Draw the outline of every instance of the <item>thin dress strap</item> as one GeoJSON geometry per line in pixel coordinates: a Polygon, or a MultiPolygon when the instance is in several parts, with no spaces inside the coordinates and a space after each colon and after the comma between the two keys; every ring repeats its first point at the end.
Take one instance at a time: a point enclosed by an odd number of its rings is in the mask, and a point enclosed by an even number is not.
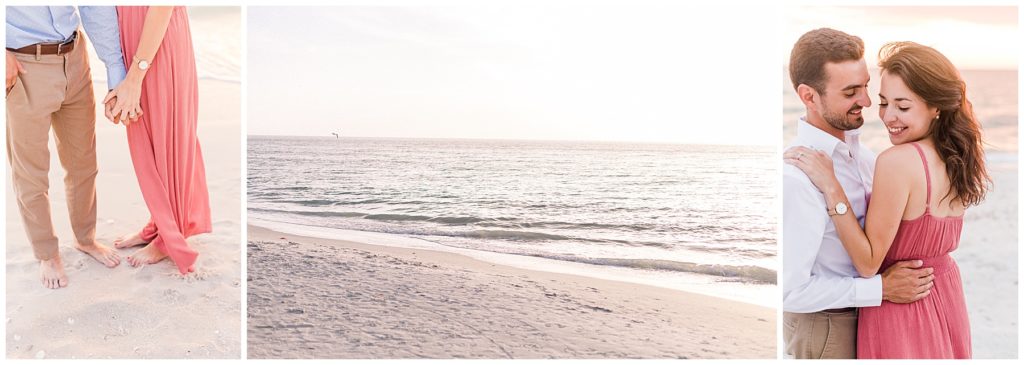
{"type": "Polygon", "coordinates": [[[930,212],[930,201],[931,191],[930,174],[928,166],[926,157],[921,147],[915,142],[910,143],[916,148],[921,158],[925,173],[927,190],[926,201],[926,212],[930,212]]]}

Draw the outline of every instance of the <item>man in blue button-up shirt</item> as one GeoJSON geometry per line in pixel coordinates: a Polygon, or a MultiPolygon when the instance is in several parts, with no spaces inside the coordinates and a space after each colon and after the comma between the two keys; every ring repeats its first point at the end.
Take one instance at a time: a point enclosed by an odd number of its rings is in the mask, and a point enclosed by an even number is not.
{"type": "MultiPolygon", "coordinates": [[[[101,61],[105,64],[108,89],[113,89],[125,78],[126,69],[120,44],[120,36],[115,8],[110,6],[79,6],[81,18],[73,6],[34,6],[14,7],[8,6],[7,10],[6,27],[6,49],[16,49],[39,43],[59,43],[70,39],[79,26],[83,25],[101,61]]],[[[8,81],[13,77],[8,73],[8,81]]],[[[8,55],[8,63],[12,60],[8,55]]]]}
{"type": "Polygon", "coordinates": [[[113,250],[95,240],[96,212],[95,178],[97,173],[95,140],[96,104],[85,43],[77,32],[82,24],[105,67],[108,89],[112,89],[124,79],[126,71],[122,53],[115,7],[78,7],[64,6],[38,7],[7,7],[6,28],[6,95],[9,162],[11,166],[14,190],[26,232],[36,258],[40,260],[43,286],[53,289],[65,287],[68,282],[59,253],[58,242],[51,219],[48,192],[49,151],[48,146],[49,129],[53,128],[58,154],[65,171],[66,199],[77,248],[109,267],[118,266],[120,259],[113,250]]]}

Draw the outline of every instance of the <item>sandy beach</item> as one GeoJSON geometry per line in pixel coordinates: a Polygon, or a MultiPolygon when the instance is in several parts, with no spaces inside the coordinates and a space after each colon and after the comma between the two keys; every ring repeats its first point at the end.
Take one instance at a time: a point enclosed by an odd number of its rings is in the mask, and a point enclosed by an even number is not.
{"type": "Polygon", "coordinates": [[[248,357],[253,358],[775,358],[776,334],[774,309],[668,289],[569,275],[526,270],[481,261],[452,253],[304,237],[248,226],[248,357]]]}
{"type": "MultiPolygon", "coordinates": [[[[156,265],[133,268],[122,260],[137,248],[121,250],[122,264],[110,270],[74,248],[64,195],[63,174],[55,152],[51,152],[50,195],[53,219],[70,285],[60,290],[45,289],[40,282],[38,264],[27,241],[11,186],[10,168],[6,167],[6,345],[8,358],[239,358],[241,353],[240,328],[241,239],[240,194],[240,83],[200,80],[199,136],[206,163],[214,232],[194,237],[188,241],[200,253],[194,273],[182,277],[168,259],[156,265]]],[[[138,231],[147,221],[148,213],[132,168],[123,126],[110,124],[98,107],[97,142],[99,172],[97,179],[98,218],[97,239],[109,245],[117,236],[138,231]]],[[[95,82],[95,91],[99,98],[106,93],[106,82],[95,82]]],[[[51,151],[56,151],[51,137],[51,151]]]]}
{"type": "Polygon", "coordinates": [[[969,209],[966,214],[959,247],[952,255],[960,266],[971,328],[974,357],[985,359],[1009,359],[1018,357],[1018,224],[1018,178],[1016,166],[1012,170],[1005,168],[989,169],[995,185],[981,205],[969,209]]]}

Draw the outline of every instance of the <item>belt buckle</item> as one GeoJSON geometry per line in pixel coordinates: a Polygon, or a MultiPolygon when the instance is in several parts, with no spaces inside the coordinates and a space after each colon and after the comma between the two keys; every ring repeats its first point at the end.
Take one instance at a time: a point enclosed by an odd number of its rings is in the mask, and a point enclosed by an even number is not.
{"type": "Polygon", "coordinates": [[[77,37],[77,30],[70,38],[70,39],[62,43],[57,44],[57,55],[61,55],[66,53],[63,49],[63,46],[68,45],[73,47],[77,37]]]}

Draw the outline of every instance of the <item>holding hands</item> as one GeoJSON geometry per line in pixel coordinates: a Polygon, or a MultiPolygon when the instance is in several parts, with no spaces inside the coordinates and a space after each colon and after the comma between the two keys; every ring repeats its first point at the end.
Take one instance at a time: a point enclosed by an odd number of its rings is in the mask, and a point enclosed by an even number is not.
{"type": "Polygon", "coordinates": [[[138,109],[136,113],[128,113],[128,115],[123,115],[126,113],[120,112],[115,113],[113,110],[117,104],[118,98],[113,95],[113,90],[108,93],[104,100],[104,113],[106,118],[115,124],[118,124],[123,122],[126,127],[132,123],[137,122],[138,120],[143,114],[142,110],[138,109]]]}
{"type": "Polygon", "coordinates": [[[108,100],[104,104],[104,114],[106,118],[115,124],[119,124],[120,122],[124,121],[126,126],[132,121],[124,119],[120,113],[116,115],[112,113],[112,110],[115,105],[117,100],[116,96],[111,96],[112,89],[103,100],[108,100]]]}
{"type": "Polygon", "coordinates": [[[128,77],[115,88],[108,93],[103,100],[105,116],[115,124],[122,122],[127,126],[137,121],[143,114],[140,103],[142,77],[133,77],[132,72],[129,72],[128,77]]]}
{"type": "Polygon", "coordinates": [[[103,101],[107,117],[114,123],[124,122],[126,126],[137,121],[143,113],[140,103],[143,80],[158,49],[163,39],[175,7],[171,6],[153,6],[146,11],[140,39],[125,78],[119,85],[109,92],[103,101]]]}

